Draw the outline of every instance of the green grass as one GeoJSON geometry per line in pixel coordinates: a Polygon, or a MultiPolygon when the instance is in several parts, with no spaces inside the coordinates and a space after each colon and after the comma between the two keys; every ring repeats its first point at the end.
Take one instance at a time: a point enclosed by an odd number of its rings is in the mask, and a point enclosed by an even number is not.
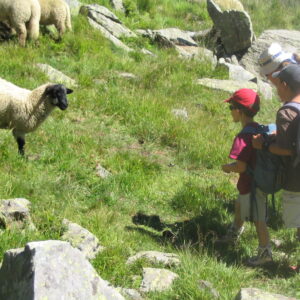
{"type": "MultiPolygon", "coordinates": [[[[27,136],[26,150],[29,160],[18,157],[16,144],[9,131],[0,130],[0,199],[23,197],[32,202],[32,218],[38,230],[34,233],[5,231],[1,236],[0,251],[1,258],[6,250],[25,246],[26,242],[35,240],[58,239],[62,231],[62,221],[65,217],[85,227],[97,236],[106,249],[91,262],[98,273],[114,285],[138,288],[141,281],[142,262],[128,267],[125,263],[130,255],[143,250],[158,250],[178,253],[182,260],[181,266],[171,269],[180,275],[170,291],[163,293],[150,293],[148,299],[211,299],[210,294],[198,288],[198,281],[202,279],[211,281],[224,299],[233,299],[241,287],[256,287],[300,298],[300,277],[287,271],[288,264],[297,262],[300,251],[292,231],[283,228],[271,229],[272,236],[284,240],[284,251],[291,256],[286,262],[276,258],[276,263],[272,268],[252,269],[246,267],[244,262],[254,251],[257,244],[255,230],[249,225],[237,248],[218,249],[211,243],[216,234],[224,232],[224,225],[232,219],[233,200],[236,196],[235,181],[237,176],[225,174],[220,170],[220,165],[226,162],[233,137],[239,130],[239,126],[233,123],[226,105],[222,101],[228,97],[227,93],[208,89],[194,84],[196,79],[202,77],[226,78],[223,68],[211,69],[208,65],[194,61],[187,62],[178,58],[174,50],[159,48],[143,38],[124,40],[135,50],[145,47],[156,53],[156,57],[143,56],[138,51],[127,54],[113,46],[89,25],[82,16],[73,18],[74,33],[66,33],[61,43],[57,43],[46,35],[40,37],[38,44],[30,43],[23,49],[14,41],[0,45],[0,76],[22,87],[32,89],[48,80],[35,66],[36,63],[48,63],[76,80],[79,85],[69,97],[70,107],[64,112],[56,110],[37,131],[27,136]],[[130,218],[139,211],[149,215],[157,214],[173,233],[174,244],[164,238],[162,233],[142,226],[138,230],[130,218]],[[190,118],[186,121],[176,118],[170,110],[174,109],[186,108],[190,118]],[[99,163],[113,174],[104,180],[96,176],[96,167],[99,163]],[[133,80],[118,78],[117,71],[134,73],[138,77],[133,80]]],[[[132,29],[147,28],[177,27],[187,30],[200,30],[211,27],[205,5],[182,0],[137,1],[127,1],[133,10],[126,15],[117,13],[124,23],[132,29]]],[[[256,34],[268,28],[298,28],[299,6],[275,0],[265,2],[245,0],[243,3],[252,17],[256,34]],[[286,14],[279,13],[284,6],[286,14]]],[[[257,120],[264,123],[273,121],[279,104],[276,99],[264,102],[257,120]]],[[[87,1],[109,6],[109,1],[87,1]]]]}

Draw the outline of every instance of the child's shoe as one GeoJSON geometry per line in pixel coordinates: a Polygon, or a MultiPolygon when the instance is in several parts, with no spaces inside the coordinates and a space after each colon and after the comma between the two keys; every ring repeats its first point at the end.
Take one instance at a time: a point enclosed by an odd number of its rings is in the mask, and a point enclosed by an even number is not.
{"type": "Polygon", "coordinates": [[[248,260],[248,265],[253,266],[253,267],[260,266],[273,261],[271,248],[269,247],[258,247],[257,251],[258,251],[256,256],[252,257],[248,260]]]}
{"type": "Polygon", "coordinates": [[[228,228],[226,234],[215,242],[218,243],[235,243],[239,238],[243,232],[244,230],[244,226],[243,226],[238,229],[236,227],[234,223],[232,223],[228,228]]]}

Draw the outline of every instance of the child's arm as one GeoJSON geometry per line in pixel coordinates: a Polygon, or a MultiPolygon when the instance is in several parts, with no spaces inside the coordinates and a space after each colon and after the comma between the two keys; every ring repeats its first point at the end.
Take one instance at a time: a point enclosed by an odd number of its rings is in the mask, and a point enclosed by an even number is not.
{"type": "Polygon", "coordinates": [[[238,160],[235,161],[235,162],[228,164],[222,165],[222,170],[227,173],[233,172],[236,173],[243,173],[245,172],[247,168],[247,164],[245,162],[238,160]]]}

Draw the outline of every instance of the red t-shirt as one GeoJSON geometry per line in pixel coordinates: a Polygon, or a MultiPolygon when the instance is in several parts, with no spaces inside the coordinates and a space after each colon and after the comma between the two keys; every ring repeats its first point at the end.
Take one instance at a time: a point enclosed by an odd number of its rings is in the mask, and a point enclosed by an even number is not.
{"type": "MultiPolygon", "coordinates": [[[[230,159],[239,160],[244,162],[248,165],[253,168],[255,166],[256,158],[256,150],[252,146],[252,134],[248,133],[239,133],[235,138],[229,155],[230,159]]],[[[240,194],[247,194],[251,192],[252,177],[245,172],[240,174],[239,179],[238,178],[237,188],[240,194]]],[[[256,128],[258,125],[258,123],[254,122],[246,125],[248,127],[250,126],[256,128]]]]}

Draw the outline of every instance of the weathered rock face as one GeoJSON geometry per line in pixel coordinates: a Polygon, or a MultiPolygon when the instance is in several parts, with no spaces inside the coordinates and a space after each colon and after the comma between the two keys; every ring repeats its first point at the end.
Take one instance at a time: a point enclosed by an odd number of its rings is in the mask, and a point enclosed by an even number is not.
{"type": "Polygon", "coordinates": [[[104,249],[99,243],[99,239],[86,229],[75,223],[73,223],[66,219],[63,220],[63,225],[64,225],[66,229],[62,237],[63,240],[70,242],[70,244],[74,247],[78,249],[84,254],[86,258],[91,259],[95,258],[96,255],[104,249]]]}
{"type": "Polygon", "coordinates": [[[245,11],[237,10],[228,10],[222,11],[219,5],[215,1],[211,0],[207,0],[207,7],[209,14],[213,21],[215,27],[220,33],[220,37],[225,50],[226,54],[231,55],[236,53],[240,53],[246,51],[251,45],[254,39],[254,35],[252,27],[252,23],[249,15],[245,11]]]}
{"type": "Polygon", "coordinates": [[[14,199],[0,200],[0,228],[5,229],[24,229],[26,228],[35,230],[35,227],[32,221],[30,215],[30,207],[31,203],[27,199],[21,198],[16,198],[14,199]]]}
{"type": "Polygon", "coordinates": [[[67,85],[69,87],[76,87],[77,85],[75,80],[69,77],[63,73],[61,71],[57,70],[51,66],[46,64],[42,64],[38,63],[37,66],[40,70],[46,74],[51,81],[67,85]]]}
{"type": "Polygon", "coordinates": [[[294,53],[300,53],[300,31],[280,30],[268,30],[263,32],[257,40],[253,42],[252,46],[248,50],[247,52],[240,61],[241,66],[242,65],[249,71],[257,76],[260,76],[259,72],[260,72],[258,63],[258,59],[261,53],[271,45],[271,43],[275,42],[279,43],[282,47],[284,51],[294,53]]]}
{"type": "Polygon", "coordinates": [[[249,88],[255,90],[257,90],[257,84],[254,83],[249,81],[243,81],[223,80],[207,78],[202,78],[197,80],[197,83],[204,86],[214,89],[226,91],[230,93],[234,93],[235,91],[240,89],[243,88],[249,88]]]}
{"type": "Polygon", "coordinates": [[[296,298],[288,297],[282,296],[284,295],[274,294],[268,293],[262,290],[254,288],[243,288],[236,297],[235,300],[280,300],[297,300],[296,298]]]}
{"type": "Polygon", "coordinates": [[[80,8],[80,13],[87,16],[89,22],[91,26],[98,30],[115,45],[127,51],[131,51],[131,49],[121,42],[118,38],[122,36],[131,37],[137,36],[132,31],[125,27],[115,14],[114,14],[109,10],[105,7],[97,4],[93,4],[91,5],[85,5],[80,8]]]}
{"type": "Polygon", "coordinates": [[[89,262],[84,257],[80,251],[71,247],[69,243],[60,241],[45,241],[41,242],[32,242],[27,244],[24,249],[16,249],[10,250],[5,253],[3,263],[0,270],[0,299],[11,300],[39,300],[43,299],[52,300],[64,299],[73,300],[88,300],[124,300],[123,296],[113,288],[105,281],[99,277],[89,262]]]}

